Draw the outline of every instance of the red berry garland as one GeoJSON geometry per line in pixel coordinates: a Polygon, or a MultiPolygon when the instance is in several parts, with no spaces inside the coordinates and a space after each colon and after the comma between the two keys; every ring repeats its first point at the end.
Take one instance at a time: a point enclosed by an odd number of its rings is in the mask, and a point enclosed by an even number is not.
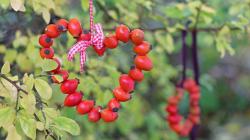
{"type": "Polygon", "coordinates": [[[95,100],[90,100],[82,99],[83,95],[84,96],[82,92],[77,91],[79,80],[77,79],[68,79],[69,75],[68,71],[62,69],[60,61],[56,58],[54,58],[54,50],[51,46],[53,45],[53,39],[57,37],[62,33],[67,31],[78,41],[89,41],[91,37],[90,33],[84,33],[80,23],[77,19],[74,18],[69,21],[62,19],[58,20],[55,24],[51,24],[47,26],[45,30],[45,34],[41,35],[39,39],[39,44],[43,47],[40,51],[40,56],[44,59],[51,59],[58,63],[58,67],[50,72],[54,75],[52,77],[52,81],[60,85],[61,92],[67,95],[64,101],[64,106],[71,107],[76,107],[78,114],[83,115],[87,114],[89,121],[93,122],[97,122],[101,119],[106,122],[111,122],[115,121],[119,117],[117,112],[121,106],[120,102],[124,102],[130,100],[132,91],[134,91],[135,82],[139,82],[143,80],[144,76],[143,71],[149,71],[154,67],[150,59],[147,55],[151,49],[150,44],[144,40],[144,33],[141,29],[136,29],[131,32],[129,28],[125,25],[121,25],[116,28],[115,34],[106,36],[103,43],[104,47],[99,50],[94,46],[93,47],[96,52],[101,57],[107,49],[113,49],[118,47],[119,41],[126,43],[130,41],[134,44],[133,51],[137,54],[134,60],[135,66],[132,66],[128,74],[122,74],[119,79],[120,86],[115,88],[113,91],[114,98],[112,98],[104,109],[100,106],[95,105],[95,100]],[[63,81],[59,82],[55,75],[58,75],[62,76],[63,81]]]}
{"type": "Polygon", "coordinates": [[[188,79],[184,81],[184,82],[183,88],[176,87],[176,95],[169,97],[167,103],[168,101],[168,104],[166,108],[166,113],[167,111],[168,115],[166,119],[168,122],[171,129],[181,136],[187,136],[190,132],[195,124],[199,124],[200,120],[200,109],[199,105],[200,93],[199,85],[197,85],[193,79],[188,79]],[[190,107],[189,114],[186,120],[181,123],[183,118],[178,112],[178,105],[182,98],[184,94],[184,90],[188,92],[189,94],[190,102],[190,107]]]}

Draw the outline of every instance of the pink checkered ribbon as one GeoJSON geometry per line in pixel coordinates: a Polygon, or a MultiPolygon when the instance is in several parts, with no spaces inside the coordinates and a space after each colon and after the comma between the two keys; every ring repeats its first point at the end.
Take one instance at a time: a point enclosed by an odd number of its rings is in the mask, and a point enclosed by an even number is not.
{"type": "Polygon", "coordinates": [[[101,24],[94,24],[93,21],[93,1],[91,0],[89,0],[89,10],[90,20],[90,24],[91,40],[89,41],[80,41],[76,43],[76,44],[71,47],[68,53],[68,60],[71,61],[72,61],[76,53],[80,52],[80,71],[83,72],[84,70],[84,65],[87,59],[86,49],[91,46],[95,46],[97,49],[101,49],[103,48],[103,44],[104,36],[102,26],[101,24]]]}
{"type": "Polygon", "coordinates": [[[102,49],[103,45],[103,41],[104,37],[103,30],[101,24],[95,24],[93,29],[91,35],[92,36],[90,41],[80,41],[76,43],[76,44],[72,46],[68,53],[68,60],[71,61],[72,61],[76,53],[80,52],[80,69],[82,73],[84,69],[84,65],[87,59],[86,50],[87,48],[91,46],[95,46],[98,49],[102,49]]]}

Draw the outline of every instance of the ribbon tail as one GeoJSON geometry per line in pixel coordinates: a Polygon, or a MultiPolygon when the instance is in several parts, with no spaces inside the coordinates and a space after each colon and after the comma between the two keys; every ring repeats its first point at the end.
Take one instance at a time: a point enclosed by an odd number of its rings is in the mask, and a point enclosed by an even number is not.
{"type": "Polygon", "coordinates": [[[80,71],[81,73],[84,72],[84,65],[87,59],[86,52],[85,51],[81,51],[80,54],[80,71]]]}

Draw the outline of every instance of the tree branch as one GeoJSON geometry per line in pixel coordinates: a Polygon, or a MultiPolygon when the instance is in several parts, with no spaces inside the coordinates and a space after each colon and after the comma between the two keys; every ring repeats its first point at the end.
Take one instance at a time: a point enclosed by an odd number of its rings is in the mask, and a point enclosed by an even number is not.
{"type": "Polygon", "coordinates": [[[15,81],[13,81],[6,76],[2,74],[0,74],[0,77],[4,79],[10,83],[16,88],[18,92],[21,91],[26,94],[28,94],[28,92],[24,90],[18,85],[17,85],[15,81]]]}

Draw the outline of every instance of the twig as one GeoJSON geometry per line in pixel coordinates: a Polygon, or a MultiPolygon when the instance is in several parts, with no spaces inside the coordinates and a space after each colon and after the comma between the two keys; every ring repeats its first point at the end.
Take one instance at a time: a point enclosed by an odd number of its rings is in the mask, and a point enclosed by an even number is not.
{"type": "Polygon", "coordinates": [[[37,92],[35,89],[34,95],[35,95],[38,107],[38,108],[41,112],[44,120],[44,124],[46,124],[46,118],[45,113],[43,109],[44,109],[43,103],[41,97],[37,92]]]}
{"type": "Polygon", "coordinates": [[[21,91],[26,94],[27,94],[29,93],[21,88],[21,87],[16,84],[16,82],[14,82],[10,79],[4,75],[2,74],[0,74],[0,78],[1,77],[13,85],[17,90],[17,91],[21,91]]]}
{"type": "Polygon", "coordinates": [[[197,8],[197,13],[195,22],[194,29],[198,29],[197,28],[199,21],[200,14],[202,6],[202,4],[198,7],[197,8]]]}

